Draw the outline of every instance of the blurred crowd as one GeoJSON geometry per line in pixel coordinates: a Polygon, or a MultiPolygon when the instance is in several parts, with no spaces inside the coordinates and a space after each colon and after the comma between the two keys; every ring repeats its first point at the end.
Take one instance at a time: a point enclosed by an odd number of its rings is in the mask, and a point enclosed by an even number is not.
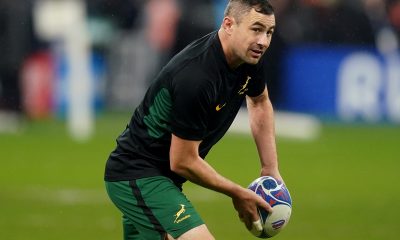
{"type": "MultiPolygon", "coordinates": [[[[142,97],[149,82],[170,57],[193,40],[218,28],[223,16],[226,0],[85,0],[86,22],[91,51],[104,59],[106,72],[103,95],[107,107],[132,110],[142,97]]],[[[281,58],[288,47],[308,44],[359,45],[376,48],[380,51],[398,50],[400,35],[400,0],[269,0],[276,10],[277,28],[268,55],[271,60],[266,62],[265,72],[273,102],[276,98],[274,89],[279,88],[280,68],[281,58]]],[[[38,52],[51,52],[59,39],[46,39],[37,31],[35,5],[46,0],[0,0],[0,110],[23,111],[24,92],[21,88],[21,72],[30,56],[38,52]]],[[[55,12],[53,17],[59,16],[55,12]]]]}

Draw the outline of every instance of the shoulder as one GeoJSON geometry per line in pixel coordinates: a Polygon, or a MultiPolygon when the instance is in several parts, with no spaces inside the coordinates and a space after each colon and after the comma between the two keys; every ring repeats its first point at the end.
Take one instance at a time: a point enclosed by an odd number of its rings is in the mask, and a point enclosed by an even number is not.
{"type": "Polygon", "coordinates": [[[201,38],[194,41],[181,51],[172,58],[166,67],[169,71],[172,76],[183,74],[188,74],[192,77],[207,75],[215,66],[216,53],[214,45],[217,35],[216,31],[206,35],[201,38]]]}
{"type": "Polygon", "coordinates": [[[172,89],[174,93],[172,94],[177,94],[181,93],[190,94],[194,96],[200,96],[206,93],[214,96],[217,88],[217,82],[218,82],[211,72],[207,70],[207,68],[202,65],[194,64],[195,63],[190,63],[179,71],[179,72],[172,77],[172,81],[171,83],[172,89]]]}
{"type": "Polygon", "coordinates": [[[214,46],[214,35],[210,34],[194,42],[174,57],[167,66],[169,74],[172,79],[172,84],[182,84],[188,87],[203,86],[210,86],[214,84],[219,77],[219,67],[217,59],[218,58],[214,46]]]}

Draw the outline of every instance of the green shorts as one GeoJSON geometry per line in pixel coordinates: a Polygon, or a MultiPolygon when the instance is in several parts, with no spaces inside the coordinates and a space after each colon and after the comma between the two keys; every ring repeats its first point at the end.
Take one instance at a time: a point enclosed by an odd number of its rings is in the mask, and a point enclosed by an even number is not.
{"type": "Polygon", "coordinates": [[[164,240],[166,233],[170,234],[172,237],[176,238],[191,229],[204,223],[190,202],[177,186],[168,178],[160,176],[127,181],[111,182],[105,182],[107,192],[111,200],[122,213],[124,235],[124,239],[154,240],[159,239],[164,240]]]}

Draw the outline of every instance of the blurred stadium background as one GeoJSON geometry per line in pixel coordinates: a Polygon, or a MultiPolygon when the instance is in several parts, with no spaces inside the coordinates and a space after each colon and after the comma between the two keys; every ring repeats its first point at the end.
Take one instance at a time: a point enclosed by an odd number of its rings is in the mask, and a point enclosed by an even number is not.
{"type": "MultiPolygon", "coordinates": [[[[0,239],[20,240],[33,239],[121,239],[120,215],[107,198],[103,186],[103,172],[105,160],[115,144],[114,140],[123,129],[152,78],[170,57],[196,38],[218,28],[227,0],[86,0],[0,0],[0,176],[0,239]]],[[[281,171],[292,194],[294,206],[291,222],[276,239],[342,239],[363,240],[399,239],[400,192],[398,184],[400,164],[400,59],[399,50],[400,28],[400,0],[270,0],[276,9],[277,27],[267,58],[265,69],[266,80],[276,112],[276,124],[281,171]]],[[[245,186],[259,175],[257,155],[247,128],[246,113],[243,109],[226,137],[210,154],[207,160],[224,175],[245,186]]],[[[228,198],[189,183],[183,188],[195,204],[217,239],[253,239],[236,216],[228,198]]]]}

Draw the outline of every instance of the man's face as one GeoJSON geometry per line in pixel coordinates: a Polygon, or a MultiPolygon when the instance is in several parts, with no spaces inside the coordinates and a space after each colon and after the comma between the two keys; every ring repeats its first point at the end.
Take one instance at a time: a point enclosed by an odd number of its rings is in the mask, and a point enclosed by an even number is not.
{"type": "Polygon", "coordinates": [[[251,11],[246,14],[242,16],[240,23],[234,21],[232,34],[231,38],[232,42],[232,52],[237,58],[238,63],[257,64],[269,46],[271,41],[272,35],[274,31],[275,25],[275,15],[266,15],[258,12],[251,8],[251,11]]]}

